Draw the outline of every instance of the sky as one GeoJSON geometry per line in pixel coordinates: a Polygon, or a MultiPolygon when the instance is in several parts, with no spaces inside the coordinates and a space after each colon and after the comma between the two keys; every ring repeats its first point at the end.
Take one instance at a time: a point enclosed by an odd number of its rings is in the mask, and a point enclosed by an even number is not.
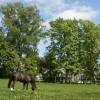
{"type": "MultiPolygon", "coordinates": [[[[40,12],[40,15],[44,21],[43,24],[43,25],[47,26],[48,30],[50,28],[49,23],[51,20],[55,20],[55,19],[60,17],[66,19],[72,19],[74,18],[79,19],[90,20],[97,24],[100,23],[100,0],[0,0],[0,6],[3,5],[4,5],[11,2],[11,3],[16,2],[21,2],[26,5],[30,5],[32,6],[36,5],[40,12]]],[[[45,54],[46,50],[46,47],[50,44],[49,40],[48,42],[44,42],[47,40],[43,39],[45,40],[41,40],[38,46],[39,51],[39,55],[42,56],[45,54]]]]}

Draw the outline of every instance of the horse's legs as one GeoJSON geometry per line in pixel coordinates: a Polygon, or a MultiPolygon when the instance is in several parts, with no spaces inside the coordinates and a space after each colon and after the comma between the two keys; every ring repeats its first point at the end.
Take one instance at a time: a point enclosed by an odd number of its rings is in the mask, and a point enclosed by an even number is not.
{"type": "Polygon", "coordinates": [[[12,86],[13,90],[14,89],[15,83],[15,81],[13,81],[12,86]]]}
{"type": "Polygon", "coordinates": [[[26,84],[26,88],[28,91],[28,81],[26,84]]]}
{"type": "Polygon", "coordinates": [[[10,88],[12,81],[13,80],[9,79],[8,86],[8,88],[10,88]]]}
{"type": "Polygon", "coordinates": [[[26,83],[25,81],[23,84],[23,89],[25,89],[25,87],[28,91],[28,82],[26,83]]]}
{"type": "Polygon", "coordinates": [[[23,89],[25,89],[25,85],[26,83],[24,81],[23,85],[23,89]]]}

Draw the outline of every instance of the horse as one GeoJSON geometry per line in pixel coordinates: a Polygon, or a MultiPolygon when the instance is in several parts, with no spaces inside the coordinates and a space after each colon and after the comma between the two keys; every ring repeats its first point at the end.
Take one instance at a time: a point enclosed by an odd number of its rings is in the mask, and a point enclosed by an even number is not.
{"type": "Polygon", "coordinates": [[[15,85],[15,82],[18,81],[23,83],[23,89],[25,89],[25,86],[28,91],[28,84],[30,83],[32,87],[30,88],[34,91],[36,87],[36,83],[34,77],[33,79],[32,75],[27,74],[19,72],[14,72],[10,74],[8,84],[8,88],[12,88],[10,89],[13,90],[15,85]]]}

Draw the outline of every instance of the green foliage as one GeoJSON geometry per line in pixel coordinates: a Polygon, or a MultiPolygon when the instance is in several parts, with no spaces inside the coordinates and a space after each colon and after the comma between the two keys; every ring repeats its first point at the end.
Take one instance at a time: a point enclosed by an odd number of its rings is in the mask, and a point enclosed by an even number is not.
{"type": "Polygon", "coordinates": [[[65,20],[61,18],[55,20],[50,22],[51,28],[51,29],[45,32],[46,31],[41,30],[40,26],[42,21],[38,10],[36,6],[26,6],[20,3],[15,3],[13,4],[9,4],[0,8],[0,12],[4,15],[2,19],[2,28],[0,28],[0,66],[2,67],[3,71],[7,72],[8,73],[15,70],[24,71],[28,73],[31,73],[36,75],[37,72],[42,72],[43,75],[47,77],[50,76],[51,80],[53,80],[55,75],[55,71],[59,69],[63,68],[68,72],[74,73],[79,73],[81,72],[85,74],[87,79],[94,80],[94,76],[95,72],[99,69],[98,67],[100,59],[100,25],[97,25],[89,21],[72,19],[74,20],[65,20]],[[44,58],[40,59],[38,56],[38,51],[37,46],[39,42],[40,39],[46,37],[47,35],[51,42],[50,46],[48,46],[48,52],[44,58]],[[44,73],[46,72],[47,74],[44,73]]]}
{"type": "Polygon", "coordinates": [[[17,51],[14,50],[9,47],[7,42],[5,40],[2,34],[4,33],[0,32],[0,39],[1,37],[0,42],[0,66],[1,66],[0,70],[0,74],[6,76],[4,75],[8,75],[8,73],[17,69],[20,59],[18,55],[17,56],[17,51]]]}
{"type": "MultiPolygon", "coordinates": [[[[37,59],[38,56],[37,45],[40,39],[41,35],[40,33],[41,33],[40,27],[41,23],[41,19],[39,13],[39,12],[36,6],[24,6],[23,4],[19,3],[13,3],[1,7],[1,13],[4,15],[2,21],[2,28],[4,35],[3,33],[6,42],[7,40],[9,46],[11,49],[7,51],[5,49],[6,54],[5,55],[7,54],[9,61],[6,61],[5,64],[9,65],[9,70],[11,70],[12,72],[11,66],[15,67],[16,65],[16,63],[18,57],[20,58],[20,62],[18,66],[19,71],[28,71],[28,72],[36,74],[36,69],[38,64],[37,59]],[[14,66],[12,63],[12,62],[15,62],[14,66]],[[24,58],[24,62],[23,60],[24,58]]],[[[3,52],[2,54],[4,55],[3,52]]]]}
{"type": "Polygon", "coordinates": [[[97,63],[98,65],[98,58],[100,53],[99,52],[100,48],[99,50],[99,44],[98,44],[100,37],[100,28],[99,30],[98,25],[96,25],[93,23],[89,21],[82,21],[81,19],[80,24],[81,22],[83,29],[82,27],[83,32],[84,44],[83,43],[84,47],[82,47],[84,54],[83,60],[82,64],[85,70],[85,72],[89,79],[93,79],[94,77],[94,73],[98,68],[97,63]]]}
{"type": "Polygon", "coordinates": [[[22,61],[24,65],[25,69],[25,72],[31,74],[36,75],[38,72],[38,68],[37,70],[38,64],[38,59],[33,57],[28,57],[30,58],[23,59],[23,61],[22,61]]]}
{"type": "Polygon", "coordinates": [[[43,77],[43,80],[46,81],[50,82],[54,82],[55,73],[54,73],[56,69],[60,68],[59,67],[59,63],[58,62],[54,57],[53,55],[52,57],[52,55],[48,53],[45,57],[40,59],[39,68],[39,72],[42,73],[43,77]]]}
{"type": "Polygon", "coordinates": [[[3,28],[7,29],[6,30],[6,39],[10,44],[13,47],[11,48],[15,48],[18,51],[21,57],[24,52],[28,57],[28,54],[31,50],[32,49],[36,50],[36,46],[39,40],[40,28],[39,30],[41,20],[39,14],[39,12],[35,6],[27,6],[27,7],[20,3],[16,3],[14,4],[8,4],[8,5],[1,8],[3,10],[1,10],[4,16],[3,18],[2,25],[3,23],[3,28]]]}
{"type": "MultiPolygon", "coordinates": [[[[100,27],[97,25],[89,21],[79,20],[73,19],[75,20],[65,20],[60,18],[58,19],[50,22],[51,28],[50,32],[51,44],[48,48],[48,51],[50,55],[52,55],[53,58],[57,60],[58,64],[56,67],[60,66],[60,68],[65,68],[67,73],[69,70],[73,72],[77,72],[75,73],[80,72],[84,70],[85,71],[81,73],[84,73],[87,77],[87,79],[94,80],[94,74],[96,70],[97,69],[98,69],[97,65],[98,63],[98,59],[100,52],[99,45],[98,41],[100,40],[100,27]]],[[[50,63],[50,64],[54,65],[51,63],[50,63]]],[[[50,61],[51,62],[54,60],[50,61]]]]}

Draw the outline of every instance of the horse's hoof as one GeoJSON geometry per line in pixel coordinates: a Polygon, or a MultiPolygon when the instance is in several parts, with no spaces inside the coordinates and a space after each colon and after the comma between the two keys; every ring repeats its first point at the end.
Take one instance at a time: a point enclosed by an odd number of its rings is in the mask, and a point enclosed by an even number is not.
{"type": "Polygon", "coordinates": [[[14,91],[14,89],[12,88],[9,89],[12,91],[14,91]]]}

